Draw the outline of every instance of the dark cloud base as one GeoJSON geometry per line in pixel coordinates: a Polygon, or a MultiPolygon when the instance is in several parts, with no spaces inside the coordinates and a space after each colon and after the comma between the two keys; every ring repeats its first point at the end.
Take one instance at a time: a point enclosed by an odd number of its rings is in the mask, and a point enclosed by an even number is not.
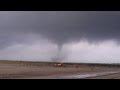
{"type": "MultiPolygon", "coordinates": [[[[98,11],[32,11],[28,12],[24,11],[20,12],[21,11],[15,12],[10,11],[8,12],[2,12],[1,10],[0,15],[0,31],[6,33],[5,36],[7,33],[8,32],[16,32],[18,35],[20,31],[21,32],[27,33],[31,32],[34,33],[41,34],[55,41],[56,43],[61,44],[62,44],[68,41],[74,40],[78,40],[82,38],[85,38],[89,40],[90,41],[96,41],[110,39],[115,39],[119,41],[120,37],[120,12],[118,11],[102,11],[104,12],[98,11]]],[[[8,35],[7,35],[7,37],[12,37],[8,35]]],[[[4,40],[4,38],[0,38],[3,40],[4,40]]]]}

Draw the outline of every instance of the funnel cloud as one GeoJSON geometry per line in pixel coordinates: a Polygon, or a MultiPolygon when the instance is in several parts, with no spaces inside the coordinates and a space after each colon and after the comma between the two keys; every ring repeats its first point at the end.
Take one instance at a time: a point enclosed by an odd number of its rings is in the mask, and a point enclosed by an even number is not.
{"type": "Polygon", "coordinates": [[[120,62],[118,59],[119,59],[119,55],[117,55],[119,53],[120,31],[120,11],[0,11],[0,59],[18,59],[18,58],[26,60],[30,59],[39,60],[50,60],[55,57],[58,57],[55,60],[61,59],[63,53],[67,55],[65,59],[66,61],[79,62],[104,62],[106,59],[106,62],[120,62]],[[106,53],[103,58],[99,58],[102,57],[103,52],[106,53]],[[82,47],[80,50],[81,45],[86,45],[86,47],[82,47]],[[113,55],[113,57],[109,59],[109,55],[113,55]],[[106,48],[110,46],[108,45],[113,45],[109,48],[106,48]],[[117,56],[114,56],[115,53],[117,56]]]}

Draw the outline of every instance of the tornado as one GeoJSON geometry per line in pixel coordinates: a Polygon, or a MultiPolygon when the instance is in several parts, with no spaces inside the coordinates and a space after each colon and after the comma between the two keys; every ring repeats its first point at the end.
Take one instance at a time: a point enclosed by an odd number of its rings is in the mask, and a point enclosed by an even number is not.
{"type": "MultiPolygon", "coordinates": [[[[0,11],[0,51],[1,51],[0,55],[3,57],[9,56],[9,55],[14,57],[17,56],[17,55],[10,55],[13,53],[17,54],[16,53],[20,50],[19,54],[18,52],[18,56],[24,58],[24,54],[25,56],[27,52],[31,54],[25,57],[29,57],[34,54],[34,57],[43,60],[44,57],[48,58],[48,60],[51,60],[56,62],[60,62],[66,59],[65,52],[64,54],[65,49],[63,49],[63,45],[70,44],[71,48],[69,48],[72,53],[69,57],[73,55],[74,50],[73,48],[77,48],[76,51],[75,55],[73,59],[74,61],[79,55],[81,59],[83,55],[84,56],[86,56],[82,58],[84,58],[88,56],[88,61],[92,56],[90,55],[87,54],[93,51],[93,53],[100,52],[103,48],[99,50],[94,50],[94,46],[98,47],[100,44],[100,48],[102,47],[101,44],[110,40],[118,44],[114,47],[118,47],[120,42],[120,11],[105,11],[107,12],[99,11],[84,11],[33,11],[27,11],[29,12],[23,11],[0,11]],[[72,48],[72,44],[76,44],[76,42],[79,42],[83,44],[77,45],[78,46],[72,48]],[[84,41],[89,42],[88,45],[84,44],[84,41]],[[84,53],[78,53],[79,50],[84,53]],[[52,50],[51,46],[52,47],[56,48],[52,50]],[[22,45],[24,48],[21,49],[22,45]],[[85,47],[82,45],[86,45],[85,47]],[[23,50],[25,49],[27,50],[25,51],[23,50]],[[42,53],[38,53],[38,51],[40,52],[42,53]],[[90,45],[93,44],[93,46],[90,45]],[[7,52],[10,51],[10,53],[7,52]],[[56,47],[57,44],[57,49],[56,47]]],[[[114,46],[114,45],[109,48],[108,53],[111,47],[115,50],[120,51],[112,47],[114,46]]],[[[118,56],[114,56],[116,57],[120,56],[118,55],[120,54],[112,53],[114,54],[110,53],[118,56]]],[[[101,53],[97,55],[99,55],[103,54],[101,53]]],[[[104,48],[106,45],[105,43],[104,48]]],[[[107,51],[106,49],[104,52],[107,51]]],[[[96,55],[93,56],[94,58],[96,55]]]]}

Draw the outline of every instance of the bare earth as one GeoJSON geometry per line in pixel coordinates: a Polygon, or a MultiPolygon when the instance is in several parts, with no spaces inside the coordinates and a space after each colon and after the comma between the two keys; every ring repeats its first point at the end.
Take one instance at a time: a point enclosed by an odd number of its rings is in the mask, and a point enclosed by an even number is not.
{"type": "MultiPolygon", "coordinates": [[[[120,67],[116,67],[100,66],[93,66],[95,67],[84,65],[80,65],[78,66],[72,65],[61,67],[55,67],[54,64],[49,65],[47,64],[41,65],[41,64],[39,65],[31,63],[17,62],[0,62],[0,79],[54,79],[54,77],[69,75],[83,74],[99,72],[103,71],[120,70],[120,67]]],[[[116,73],[118,74],[114,74],[108,75],[100,76],[92,78],[87,78],[90,79],[120,79],[120,73],[116,73]]]]}

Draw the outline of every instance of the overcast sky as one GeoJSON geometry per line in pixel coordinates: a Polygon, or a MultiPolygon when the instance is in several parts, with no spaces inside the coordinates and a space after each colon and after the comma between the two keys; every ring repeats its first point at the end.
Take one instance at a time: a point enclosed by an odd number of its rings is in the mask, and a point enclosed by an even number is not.
{"type": "Polygon", "coordinates": [[[120,11],[0,11],[0,59],[19,60],[30,60],[49,61],[54,59],[58,53],[59,51],[58,47],[62,47],[60,52],[63,57],[63,61],[70,62],[84,62],[113,63],[120,63],[120,43],[119,45],[120,39],[120,11]]]}

